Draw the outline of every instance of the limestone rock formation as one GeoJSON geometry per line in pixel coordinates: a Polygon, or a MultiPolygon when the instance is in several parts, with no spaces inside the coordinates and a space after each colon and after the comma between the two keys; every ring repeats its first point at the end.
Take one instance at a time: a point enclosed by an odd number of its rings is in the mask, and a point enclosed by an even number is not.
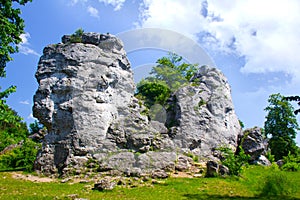
{"type": "Polygon", "coordinates": [[[235,148],[237,141],[237,134],[240,133],[241,128],[237,117],[235,113],[231,97],[231,92],[229,84],[225,76],[220,71],[215,68],[211,68],[206,66],[202,66],[197,73],[192,78],[195,82],[178,90],[173,96],[174,108],[170,113],[169,120],[171,119],[176,124],[174,129],[173,138],[175,145],[192,152],[197,155],[209,155],[213,149],[218,147],[221,145],[228,145],[235,148]]]}
{"type": "Polygon", "coordinates": [[[264,155],[265,155],[268,149],[268,143],[266,139],[262,136],[261,129],[258,127],[253,127],[255,128],[250,128],[243,131],[243,132],[239,137],[239,145],[244,149],[245,153],[250,155],[250,162],[265,165],[270,165],[270,163],[264,155]]]}
{"type": "MultiPolygon", "coordinates": [[[[167,119],[166,124],[156,121],[150,121],[147,116],[141,114],[145,107],[134,96],[135,88],[132,71],[121,41],[116,36],[93,33],[83,33],[79,41],[73,42],[71,36],[63,36],[62,43],[46,46],[39,62],[36,76],[39,86],[34,97],[33,115],[48,128],[48,134],[45,136],[42,149],[37,158],[35,165],[35,169],[45,174],[67,174],[95,168],[98,172],[116,170],[126,174],[133,175],[146,173],[150,174],[162,170],[166,172],[178,169],[187,169],[190,168],[175,164],[180,160],[189,160],[185,155],[191,154],[197,157],[210,157],[214,148],[226,144],[236,147],[240,128],[231,100],[230,87],[225,77],[219,70],[205,66],[200,68],[198,72],[193,78],[194,82],[178,90],[168,102],[174,107],[166,113],[167,119]]],[[[189,161],[186,165],[192,165],[189,161]]]]}

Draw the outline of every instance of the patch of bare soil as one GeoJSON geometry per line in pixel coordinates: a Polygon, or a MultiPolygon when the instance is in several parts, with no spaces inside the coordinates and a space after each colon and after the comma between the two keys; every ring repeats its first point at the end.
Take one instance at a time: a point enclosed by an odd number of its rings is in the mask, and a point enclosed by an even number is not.
{"type": "Polygon", "coordinates": [[[175,172],[177,173],[173,173],[172,172],[171,177],[176,178],[192,178],[194,177],[190,174],[185,172],[175,172]]]}
{"type": "Polygon", "coordinates": [[[54,182],[55,180],[56,179],[52,179],[47,177],[41,177],[28,174],[24,174],[21,172],[12,172],[11,175],[12,173],[12,178],[17,179],[25,180],[35,182],[54,182]]]}

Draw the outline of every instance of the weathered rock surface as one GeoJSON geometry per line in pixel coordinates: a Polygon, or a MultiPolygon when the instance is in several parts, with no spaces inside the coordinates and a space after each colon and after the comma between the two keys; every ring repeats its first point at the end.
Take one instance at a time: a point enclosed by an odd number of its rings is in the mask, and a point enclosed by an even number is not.
{"type": "Polygon", "coordinates": [[[236,147],[237,141],[237,135],[240,133],[241,129],[238,119],[235,113],[231,97],[231,90],[228,82],[225,76],[218,70],[214,68],[210,68],[206,66],[202,66],[192,80],[195,80],[196,84],[192,84],[188,86],[183,87],[176,92],[174,96],[174,110],[171,111],[168,118],[175,121],[176,126],[172,135],[173,140],[176,146],[178,146],[186,151],[190,151],[197,155],[208,156],[212,150],[221,145],[228,145],[232,147],[236,147]]]}
{"type": "Polygon", "coordinates": [[[71,36],[63,36],[62,43],[46,46],[39,62],[36,77],[39,87],[34,97],[33,115],[48,128],[48,133],[45,137],[42,149],[35,163],[35,169],[45,174],[66,174],[95,167],[97,171],[119,171],[129,175],[138,176],[143,173],[164,175],[160,170],[167,172],[177,169],[187,170],[192,163],[191,159],[186,158],[184,154],[189,153],[199,157],[211,156],[213,149],[226,143],[236,148],[240,128],[231,99],[229,84],[224,76],[219,70],[203,66],[193,78],[197,81],[178,90],[169,101],[175,108],[167,112],[167,123],[169,130],[163,123],[156,121],[149,121],[148,117],[141,114],[144,108],[134,96],[135,88],[132,71],[121,41],[116,36],[93,33],[83,33],[80,43],[72,43],[71,36]]]}
{"type": "Polygon", "coordinates": [[[245,153],[251,156],[250,158],[250,162],[255,163],[257,163],[269,165],[270,163],[264,155],[265,155],[268,149],[268,144],[266,139],[262,136],[261,130],[258,126],[253,128],[247,129],[243,131],[243,134],[239,135],[239,144],[243,149],[245,153]]]}
{"type": "Polygon", "coordinates": [[[207,165],[207,169],[206,176],[209,177],[215,177],[221,175],[221,176],[225,176],[229,174],[229,170],[226,166],[222,165],[215,161],[209,161],[205,164],[207,165]]]}

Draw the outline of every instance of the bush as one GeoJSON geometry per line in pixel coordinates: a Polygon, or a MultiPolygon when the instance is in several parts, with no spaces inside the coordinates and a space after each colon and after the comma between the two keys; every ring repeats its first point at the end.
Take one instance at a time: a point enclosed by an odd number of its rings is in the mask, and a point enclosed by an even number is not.
{"type": "Polygon", "coordinates": [[[153,105],[155,104],[159,104],[164,105],[167,99],[170,97],[171,91],[167,85],[164,82],[160,81],[151,82],[146,80],[143,80],[138,84],[137,89],[138,90],[137,97],[145,101],[145,105],[149,108],[153,105]]]}
{"type": "Polygon", "coordinates": [[[265,181],[262,189],[261,196],[265,196],[263,197],[270,196],[282,196],[280,197],[286,196],[292,193],[294,190],[293,184],[291,182],[283,172],[277,171],[269,175],[265,178],[265,181]]]}
{"type": "Polygon", "coordinates": [[[81,28],[79,28],[79,29],[75,31],[75,33],[71,35],[70,40],[71,43],[81,43],[82,41],[82,36],[84,32],[85,31],[81,28]]]}
{"type": "Polygon", "coordinates": [[[243,151],[242,147],[239,147],[239,151],[236,152],[238,152],[235,156],[235,154],[231,148],[227,147],[221,147],[216,150],[220,150],[223,158],[221,161],[223,165],[225,165],[229,170],[229,174],[232,175],[239,176],[242,171],[242,167],[248,165],[248,162],[250,158],[250,155],[245,154],[244,149],[243,151]]]}
{"type": "Polygon", "coordinates": [[[283,160],[285,164],[281,167],[282,170],[287,171],[299,171],[300,169],[300,158],[299,154],[291,154],[290,151],[288,155],[283,157],[283,160]]]}
{"type": "Polygon", "coordinates": [[[2,170],[19,169],[23,169],[27,171],[32,171],[33,169],[33,165],[36,158],[37,153],[41,145],[35,142],[30,139],[26,138],[21,145],[2,155],[0,155],[0,169],[2,170]]]}

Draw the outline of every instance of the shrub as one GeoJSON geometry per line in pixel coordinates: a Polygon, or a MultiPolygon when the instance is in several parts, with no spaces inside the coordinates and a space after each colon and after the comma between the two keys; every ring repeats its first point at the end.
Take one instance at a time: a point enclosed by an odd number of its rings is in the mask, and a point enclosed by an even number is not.
{"type": "Polygon", "coordinates": [[[33,170],[33,166],[39,147],[40,149],[40,144],[39,144],[35,142],[30,139],[26,138],[23,142],[23,144],[0,156],[0,169],[2,170],[19,169],[23,169],[27,171],[31,171],[33,170]]]}
{"type": "Polygon", "coordinates": [[[265,157],[266,155],[266,157],[271,163],[275,162],[275,156],[271,154],[271,151],[267,151],[265,157]]]}
{"type": "Polygon", "coordinates": [[[221,161],[223,165],[227,166],[229,170],[229,174],[232,175],[239,176],[242,171],[242,167],[248,165],[248,162],[250,158],[250,155],[245,154],[244,149],[243,151],[242,147],[239,147],[239,150],[237,154],[235,154],[231,148],[227,147],[221,147],[216,150],[220,150],[223,158],[221,161]]]}
{"type": "Polygon", "coordinates": [[[283,165],[281,169],[285,171],[299,171],[300,169],[300,156],[297,154],[291,154],[290,151],[288,155],[283,157],[283,160],[285,164],[283,165]]]}
{"type": "Polygon", "coordinates": [[[145,100],[145,104],[149,109],[152,105],[156,104],[159,104],[164,105],[167,99],[170,97],[171,91],[167,85],[162,81],[158,81],[152,82],[145,80],[143,80],[138,84],[137,89],[138,90],[137,97],[140,99],[145,100]]]}
{"type": "Polygon", "coordinates": [[[75,31],[75,33],[71,35],[70,40],[71,43],[81,43],[82,41],[82,36],[84,32],[85,31],[81,28],[79,28],[79,29],[75,31]]]}

